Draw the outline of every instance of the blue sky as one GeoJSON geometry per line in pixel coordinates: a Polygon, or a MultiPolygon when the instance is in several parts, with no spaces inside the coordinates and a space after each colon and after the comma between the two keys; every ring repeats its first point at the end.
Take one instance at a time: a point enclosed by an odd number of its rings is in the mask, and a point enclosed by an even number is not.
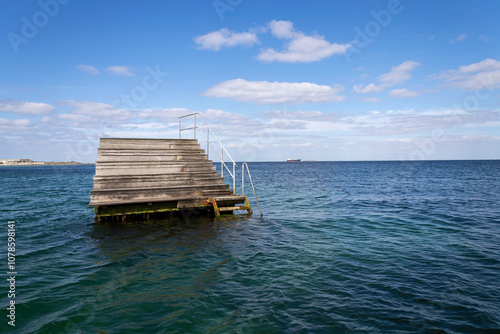
{"type": "Polygon", "coordinates": [[[28,158],[47,161],[95,161],[99,137],[131,137],[178,138],[178,116],[194,112],[201,112],[237,161],[284,161],[288,156],[310,160],[373,160],[500,159],[500,27],[497,22],[500,9],[499,1],[307,1],[214,0],[203,1],[111,1],[48,0],[30,1],[1,0],[0,5],[0,141],[0,158],[28,158]]]}

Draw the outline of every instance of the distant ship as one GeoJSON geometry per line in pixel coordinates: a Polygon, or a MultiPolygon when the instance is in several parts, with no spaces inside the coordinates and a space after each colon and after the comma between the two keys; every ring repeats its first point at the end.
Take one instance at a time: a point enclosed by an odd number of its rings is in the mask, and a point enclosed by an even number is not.
{"type": "Polygon", "coordinates": [[[289,158],[288,157],[287,162],[299,162],[302,160],[300,159],[295,159],[289,158]]]}

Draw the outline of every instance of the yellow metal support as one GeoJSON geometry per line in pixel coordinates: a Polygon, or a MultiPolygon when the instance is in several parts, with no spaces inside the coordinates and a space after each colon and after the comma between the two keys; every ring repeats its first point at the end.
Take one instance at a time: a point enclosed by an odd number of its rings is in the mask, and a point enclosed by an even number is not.
{"type": "Polygon", "coordinates": [[[248,198],[248,197],[245,196],[245,204],[247,208],[248,213],[250,214],[254,213],[253,212],[250,205],[248,198]]]}
{"type": "Polygon", "coordinates": [[[215,198],[211,198],[207,200],[207,204],[211,204],[213,208],[216,219],[220,218],[220,212],[223,211],[230,211],[247,210],[248,214],[252,214],[253,212],[250,205],[248,198],[246,196],[242,196],[239,200],[244,201],[245,205],[234,205],[238,202],[234,201],[228,201],[228,198],[222,198],[220,199],[223,205],[221,207],[218,202],[217,204],[217,199],[215,198]]]}
{"type": "Polygon", "coordinates": [[[208,202],[212,204],[214,212],[216,218],[219,219],[220,217],[220,210],[218,206],[217,201],[214,199],[209,199],[209,201],[208,202]]]}

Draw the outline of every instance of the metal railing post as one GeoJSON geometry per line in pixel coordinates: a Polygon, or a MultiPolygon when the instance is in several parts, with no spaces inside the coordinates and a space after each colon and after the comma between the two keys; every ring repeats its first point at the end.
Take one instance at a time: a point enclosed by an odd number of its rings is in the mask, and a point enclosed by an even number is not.
{"type": "Polygon", "coordinates": [[[243,163],[242,166],[242,178],[241,182],[242,192],[242,196],[244,196],[244,175],[245,163],[243,163]]]}
{"type": "Polygon", "coordinates": [[[207,142],[207,158],[209,155],[211,150],[219,157],[221,164],[221,177],[224,177],[224,169],[228,170],[227,171],[233,179],[233,192],[235,195],[235,178],[236,164],[231,156],[212,129],[210,127],[208,123],[200,113],[194,113],[186,115],[179,117],[179,138],[183,138],[181,136],[182,131],[185,131],[193,129],[193,135],[196,140],[196,130],[199,129],[201,134],[206,138],[207,142]],[[191,127],[182,128],[181,118],[194,117],[193,123],[195,124],[191,127]],[[197,126],[197,119],[198,115],[200,117],[207,127],[207,131],[206,136],[202,129],[197,126]],[[218,148],[213,146],[210,140],[210,132],[220,146],[220,156],[218,148]],[[229,159],[233,164],[233,170],[231,171],[229,166],[224,162],[224,151],[229,159]]]}
{"type": "Polygon", "coordinates": [[[247,163],[243,163],[242,166],[242,196],[244,196],[244,175],[245,165],[247,170],[247,171],[251,184],[255,198],[256,202],[260,212],[261,216],[263,216],[262,210],[261,210],[260,206],[253,182],[249,168],[247,163]]]}

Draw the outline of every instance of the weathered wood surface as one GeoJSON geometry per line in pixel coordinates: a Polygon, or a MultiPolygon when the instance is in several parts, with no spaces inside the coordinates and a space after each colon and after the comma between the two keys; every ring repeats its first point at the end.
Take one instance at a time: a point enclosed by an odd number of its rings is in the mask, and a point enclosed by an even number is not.
{"type": "Polygon", "coordinates": [[[91,199],[90,206],[108,205],[149,201],[165,201],[190,198],[209,197],[231,195],[232,192],[226,184],[196,140],[190,139],[157,139],[101,138],[91,199]]]}
{"type": "Polygon", "coordinates": [[[117,189],[117,184],[120,184],[124,188],[132,189],[137,188],[151,188],[177,186],[188,185],[203,185],[224,184],[224,182],[221,178],[219,173],[215,171],[207,173],[202,172],[196,173],[172,173],[168,175],[129,175],[107,176],[94,176],[94,190],[117,189]]]}

